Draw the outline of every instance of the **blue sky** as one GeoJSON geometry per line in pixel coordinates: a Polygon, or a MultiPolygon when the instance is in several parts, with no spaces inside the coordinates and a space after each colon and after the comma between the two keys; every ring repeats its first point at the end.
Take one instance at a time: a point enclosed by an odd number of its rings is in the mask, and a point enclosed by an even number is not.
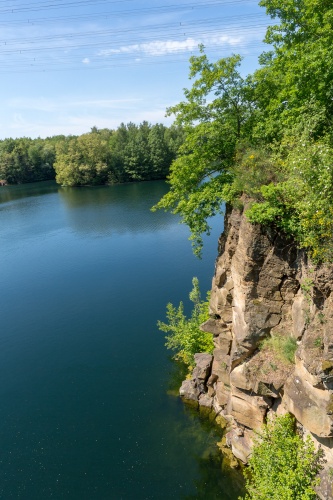
{"type": "Polygon", "coordinates": [[[245,75],[257,68],[257,57],[266,47],[261,42],[270,20],[254,0],[158,0],[152,1],[128,0],[0,0],[0,139],[8,137],[45,137],[58,134],[79,134],[90,131],[92,126],[115,128],[121,123],[149,121],[170,124],[173,118],[165,118],[165,108],[183,99],[182,88],[192,86],[188,79],[189,57],[198,53],[198,44],[203,43],[210,59],[214,60],[239,52],[244,58],[242,70],[245,75]]]}

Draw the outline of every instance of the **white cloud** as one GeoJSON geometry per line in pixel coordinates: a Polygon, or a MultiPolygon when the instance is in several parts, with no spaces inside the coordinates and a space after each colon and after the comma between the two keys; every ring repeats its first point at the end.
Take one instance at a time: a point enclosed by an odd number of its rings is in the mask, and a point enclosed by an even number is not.
{"type": "Polygon", "coordinates": [[[231,36],[223,34],[217,34],[212,37],[204,37],[201,39],[197,39],[190,37],[184,40],[172,41],[174,40],[160,41],[158,40],[147,43],[135,44],[124,46],[118,48],[104,49],[98,52],[98,56],[110,56],[116,54],[133,54],[139,52],[152,56],[161,56],[173,53],[185,52],[189,52],[197,49],[198,45],[202,43],[217,46],[226,46],[233,47],[244,43],[244,37],[238,36],[231,36]]]}
{"type": "Polygon", "coordinates": [[[87,64],[91,63],[90,62],[90,59],[86,57],[86,59],[85,57],[82,61],[82,63],[87,64]]]}

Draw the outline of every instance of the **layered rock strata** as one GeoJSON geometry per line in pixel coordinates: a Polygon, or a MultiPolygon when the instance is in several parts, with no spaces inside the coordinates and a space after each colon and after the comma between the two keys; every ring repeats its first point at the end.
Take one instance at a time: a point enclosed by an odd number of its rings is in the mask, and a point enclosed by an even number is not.
{"type": "MultiPolygon", "coordinates": [[[[225,231],[220,237],[210,302],[210,319],[202,326],[203,330],[213,333],[215,349],[212,357],[206,354],[196,355],[196,366],[191,379],[182,384],[181,395],[213,410],[218,415],[223,415],[230,423],[226,439],[235,456],[246,463],[251,452],[254,433],[269,417],[289,412],[295,416],[304,434],[310,434],[317,445],[324,449],[327,461],[326,472],[333,470],[333,293],[333,266],[314,266],[308,261],[305,253],[296,249],[295,245],[277,233],[249,223],[242,210],[227,211],[225,219],[225,231]],[[273,346],[282,344],[287,339],[291,339],[290,345],[295,347],[291,362],[273,346]],[[267,339],[282,339],[280,344],[267,341],[267,339]]],[[[326,474],[319,496],[323,499],[333,498],[330,476],[326,474]]]]}

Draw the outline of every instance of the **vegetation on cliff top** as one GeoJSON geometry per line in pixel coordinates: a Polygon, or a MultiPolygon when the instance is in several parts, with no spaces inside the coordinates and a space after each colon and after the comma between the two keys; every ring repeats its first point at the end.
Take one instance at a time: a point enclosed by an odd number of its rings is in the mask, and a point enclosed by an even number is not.
{"type": "Polygon", "coordinates": [[[185,100],[169,109],[167,113],[175,115],[176,123],[185,129],[186,139],[172,165],[169,178],[170,190],[155,207],[169,209],[178,214],[190,228],[196,253],[200,253],[203,232],[209,232],[208,218],[222,211],[222,201],[237,204],[245,193],[254,200],[247,213],[250,222],[273,226],[293,237],[300,247],[306,248],[315,261],[333,261],[332,231],[333,227],[333,132],[332,128],[333,102],[333,8],[330,0],[261,0],[260,4],[277,23],[268,28],[265,39],[272,50],[261,55],[259,69],[244,79],[240,71],[241,57],[234,55],[210,63],[201,46],[201,55],[190,58],[190,78],[194,80],[192,88],[185,90],[185,100]]]}

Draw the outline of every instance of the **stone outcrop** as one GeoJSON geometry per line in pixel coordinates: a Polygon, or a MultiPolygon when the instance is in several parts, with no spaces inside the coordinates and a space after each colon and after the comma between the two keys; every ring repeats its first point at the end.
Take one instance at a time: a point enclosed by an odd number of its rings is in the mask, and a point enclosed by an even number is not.
{"type": "MultiPolygon", "coordinates": [[[[185,381],[180,392],[184,397],[198,401],[199,405],[211,408],[229,421],[229,430],[226,436],[226,442],[237,458],[246,463],[251,450],[254,431],[262,425],[268,417],[289,412],[295,416],[304,433],[311,435],[316,444],[321,445],[325,452],[327,462],[326,469],[333,469],[333,266],[316,266],[309,262],[305,253],[296,249],[295,245],[277,233],[249,223],[242,210],[227,211],[225,219],[225,231],[220,237],[210,302],[210,319],[200,328],[213,334],[215,349],[212,358],[208,355],[197,355],[193,379],[185,381]],[[278,348],[290,342],[289,358],[278,348]]],[[[318,496],[323,499],[333,498],[331,480],[327,474],[322,482],[325,486],[318,496]]]]}

